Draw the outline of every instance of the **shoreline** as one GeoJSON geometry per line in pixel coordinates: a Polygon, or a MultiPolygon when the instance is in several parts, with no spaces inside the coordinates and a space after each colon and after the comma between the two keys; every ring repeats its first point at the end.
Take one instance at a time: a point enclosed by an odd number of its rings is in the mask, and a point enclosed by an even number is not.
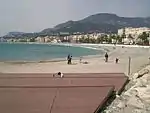
{"type": "MultiPolygon", "coordinates": [[[[58,58],[57,60],[52,62],[50,61],[45,61],[30,63],[22,62],[24,63],[11,63],[13,64],[7,63],[1,63],[0,61],[0,73],[11,73],[15,74],[22,73],[29,74],[27,73],[32,73],[36,74],[41,73],[45,74],[46,73],[48,77],[50,73],[55,73],[59,72],[66,73],[123,73],[130,78],[130,82],[126,86],[124,92],[119,97],[118,95],[111,105],[110,105],[104,110],[108,113],[125,113],[124,110],[125,108],[126,112],[126,113],[130,113],[132,109],[133,110],[137,110],[137,108],[138,104],[134,102],[137,102],[138,97],[142,97],[144,101],[142,101],[142,105],[145,100],[148,100],[145,97],[149,97],[150,92],[147,96],[146,93],[141,90],[141,88],[143,89],[144,87],[149,93],[150,82],[149,83],[147,87],[145,87],[150,79],[150,58],[149,60],[150,52],[150,47],[146,47],[146,48],[136,46],[132,47],[117,45],[119,46],[109,45],[109,46],[98,45],[97,49],[99,46],[101,47],[105,50],[109,50],[108,55],[109,53],[109,61],[110,62],[106,63],[101,55],[86,56],[84,56],[88,58],[83,58],[84,61],[88,61],[88,64],[83,64],[79,63],[79,59],[77,59],[73,58],[73,65],[68,65],[65,59],[57,62],[58,58]],[[136,77],[138,73],[144,73],[148,68],[149,72],[149,73],[138,79],[131,79],[136,77]],[[129,63],[128,59],[129,55],[131,58],[131,71],[129,75],[128,74],[128,63],[129,63]],[[117,65],[114,61],[115,57],[116,58],[119,57],[119,62],[117,65]],[[142,95],[141,95],[135,96],[136,91],[139,91],[139,94],[142,94],[142,95]],[[143,98],[143,95],[146,96],[143,98]],[[133,109],[133,105],[135,106],[133,109]]],[[[139,113],[145,113],[144,108],[140,107],[141,112],[139,113]]],[[[91,47],[91,44],[86,45],[91,47]]],[[[85,43],[84,46],[86,46],[85,43]]],[[[40,77],[42,77],[41,74],[40,77]]]]}
{"type": "MultiPolygon", "coordinates": [[[[80,56],[84,59],[102,58],[106,52],[111,56],[111,54],[113,54],[116,48],[142,48],[149,49],[150,47],[150,46],[146,46],[132,45],[122,45],[106,44],[96,44],[82,43],[78,44],[74,43],[39,43],[31,42],[27,43],[21,42],[16,42],[14,43],[9,43],[12,44],[32,44],[47,45],[65,46],[78,47],[89,49],[93,49],[98,51],[100,50],[104,52],[105,53],[100,54],[90,55],[80,56]]],[[[0,61],[0,63],[4,63],[17,64],[21,64],[36,63],[42,63],[57,62],[62,62],[66,61],[66,58],[51,58],[47,60],[22,60],[6,61],[0,61]]],[[[73,57],[73,61],[78,60],[81,58],[79,57],[73,57]]],[[[9,42],[4,42],[7,43],[9,42]]]]}
{"type": "MultiPolygon", "coordinates": [[[[0,42],[0,45],[2,43],[6,44],[4,43],[9,44],[33,44],[46,45],[50,45],[48,44],[52,45],[56,45],[69,46],[75,46],[79,47],[83,46],[81,47],[92,46],[99,46],[114,47],[123,47],[121,46],[125,47],[128,47],[135,48],[133,47],[138,48],[136,47],[141,48],[150,48],[150,46],[136,45],[132,45],[118,44],[99,44],[85,43],[54,43],[48,42],[48,43],[34,42],[0,42]]],[[[91,47],[87,47],[87,48],[96,49],[96,48],[91,47]]]]}
{"type": "MultiPolygon", "coordinates": [[[[102,57],[104,54],[105,52],[109,52],[111,50],[107,49],[103,48],[105,47],[101,48],[91,47],[87,47],[87,45],[78,44],[66,43],[56,43],[58,44],[52,43],[26,43],[18,42],[20,43],[16,42],[18,43],[14,42],[16,43],[10,43],[6,42],[6,44],[32,44],[47,45],[51,45],[62,46],[66,46],[77,47],[84,48],[92,50],[95,49],[93,50],[101,51],[99,50],[103,51],[104,53],[101,54],[90,55],[80,56],[85,59],[89,59],[97,57],[102,57]]],[[[0,59],[0,63],[7,63],[16,64],[20,64],[35,63],[41,63],[56,62],[61,62],[66,61],[66,58],[64,57],[62,58],[51,58],[47,60],[34,60],[36,61],[32,60],[19,60],[1,61],[0,59]]],[[[81,58],[79,57],[73,57],[73,62],[74,60],[78,60],[81,58]]]]}
{"type": "MultiPolygon", "coordinates": [[[[66,58],[61,59],[57,59],[32,62],[28,62],[22,61],[16,62],[0,62],[0,72],[5,73],[18,73],[22,72],[27,73],[55,73],[59,71],[65,73],[126,73],[124,74],[128,75],[128,69],[129,59],[127,58],[131,57],[131,73],[133,73],[140,69],[146,64],[148,64],[150,61],[149,57],[150,55],[150,49],[145,48],[141,48],[133,47],[134,48],[126,47],[121,47],[115,46],[115,47],[111,45],[111,48],[110,46],[108,47],[103,46],[99,48],[103,48],[105,51],[109,50],[108,55],[109,53],[109,61],[107,64],[104,60],[104,54],[91,55],[82,57],[82,63],[80,63],[80,61],[79,57],[73,57],[72,63],[74,64],[70,65],[67,65],[67,63],[66,58]],[[115,63],[115,59],[118,58],[119,58],[119,63],[117,64],[115,63]],[[88,62],[88,64],[84,64],[84,62],[88,62]]],[[[91,46],[91,44],[89,45],[88,43],[88,46],[91,46]]],[[[99,47],[98,45],[97,49],[99,47]]]]}
{"type": "MultiPolygon", "coordinates": [[[[30,61],[19,61],[21,60],[17,61],[0,61],[0,63],[4,63],[13,64],[22,64],[35,63],[48,63],[59,62],[63,62],[67,61],[66,58],[55,58],[57,59],[44,60],[30,61]]],[[[99,54],[95,55],[92,55],[82,56],[83,59],[88,59],[99,58],[103,56],[105,54],[99,54]]],[[[72,61],[76,61],[80,59],[80,57],[73,57],[72,61]]]]}

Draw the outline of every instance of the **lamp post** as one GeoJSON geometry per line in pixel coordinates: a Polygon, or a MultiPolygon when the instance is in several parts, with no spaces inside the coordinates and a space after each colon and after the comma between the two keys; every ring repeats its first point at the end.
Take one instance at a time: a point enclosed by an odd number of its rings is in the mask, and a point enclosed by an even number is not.
{"type": "Polygon", "coordinates": [[[131,57],[129,57],[128,68],[128,75],[130,75],[131,71],[131,57]]]}

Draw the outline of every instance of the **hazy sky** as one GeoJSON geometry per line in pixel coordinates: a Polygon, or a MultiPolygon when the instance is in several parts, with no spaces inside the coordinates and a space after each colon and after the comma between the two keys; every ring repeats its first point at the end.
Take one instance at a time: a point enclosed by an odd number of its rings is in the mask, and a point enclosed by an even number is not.
{"type": "Polygon", "coordinates": [[[37,32],[42,30],[46,28],[52,27],[57,24],[70,20],[78,20],[88,16],[92,14],[107,12],[108,13],[114,13],[120,16],[131,16],[133,17],[138,16],[138,17],[142,16],[142,17],[146,16],[150,16],[150,11],[149,7],[150,3],[150,0],[0,0],[0,35],[3,35],[10,31],[14,31],[33,32],[37,32]]]}

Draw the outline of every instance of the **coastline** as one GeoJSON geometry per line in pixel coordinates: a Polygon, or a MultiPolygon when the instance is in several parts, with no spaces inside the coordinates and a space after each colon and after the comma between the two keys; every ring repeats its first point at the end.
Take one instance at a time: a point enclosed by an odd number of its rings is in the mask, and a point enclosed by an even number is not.
{"type": "MultiPolygon", "coordinates": [[[[65,44],[63,43],[58,45],[67,46],[74,46],[81,47],[81,46],[99,49],[102,50],[103,48],[104,52],[108,52],[109,56],[109,62],[107,63],[105,63],[104,58],[104,54],[91,55],[87,56],[83,56],[82,59],[83,62],[88,62],[88,64],[86,64],[80,63],[79,58],[80,57],[73,57],[73,61],[72,59],[73,64],[71,65],[67,65],[67,63],[66,58],[53,59],[40,61],[21,61],[15,62],[0,62],[0,72],[3,73],[23,73],[54,73],[60,71],[66,73],[113,73],[126,73],[124,74],[128,75],[128,62],[129,55],[131,58],[131,73],[137,72],[139,70],[150,62],[149,58],[150,54],[150,50],[149,47],[143,48],[143,46],[116,45],[104,44],[65,44]],[[115,64],[115,58],[119,58],[119,63],[117,64],[115,64]]],[[[55,44],[53,45],[57,45],[59,44],[55,44]]]]}
{"type": "MultiPolygon", "coordinates": [[[[82,58],[87,59],[96,58],[94,57],[99,57],[103,56],[105,52],[109,52],[111,50],[107,49],[103,48],[105,47],[101,48],[103,47],[100,48],[91,46],[89,48],[88,44],[86,45],[79,44],[67,43],[38,43],[32,42],[34,43],[30,42],[29,43],[19,42],[11,43],[13,42],[7,44],[30,44],[45,45],[51,45],[62,46],[66,46],[77,47],[84,48],[92,50],[95,50],[100,51],[98,50],[104,51],[103,54],[88,55],[82,56],[82,58]]],[[[32,61],[32,60],[30,61],[22,60],[6,61],[1,61],[0,59],[0,63],[8,63],[15,64],[19,64],[23,63],[21,64],[30,63],[41,63],[56,62],[61,62],[66,61],[66,58],[62,57],[64,58],[51,58],[47,60],[38,60],[32,61]]],[[[73,60],[78,60],[81,58],[79,57],[73,57],[73,60]]]]}
{"type": "MultiPolygon", "coordinates": [[[[150,48],[149,46],[145,46],[133,45],[122,45],[106,44],[96,44],[82,43],[78,44],[74,43],[46,43],[30,42],[12,42],[9,44],[31,44],[46,45],[55,45],[64,46],[79,47],[88,49],[99,50],[104,51],[104,53],[103,54],[99,54],[91,55],[82,56],[82,58],[86,59],[90,59],[99,57],[100,58],[101,56],[102,58],[105,53],[106,52],[111,55],[112,53],[113,55],[114,50],[116,47],[135,48],[150,48]]],[[[41,63],[56,62],[62,62],[66,61],[66,58],[50,58],[49,60],[45,60],[29,61],[16,60],[14,61],[0,61],[2,63],[20,64],[35,63],[41,63]]],[[[81,58],[79,57],[73,57],[73,60],[78,60],[81,58]]],[[[2,42],[5,43],[10,43],[8,42],[2,42]]]]}

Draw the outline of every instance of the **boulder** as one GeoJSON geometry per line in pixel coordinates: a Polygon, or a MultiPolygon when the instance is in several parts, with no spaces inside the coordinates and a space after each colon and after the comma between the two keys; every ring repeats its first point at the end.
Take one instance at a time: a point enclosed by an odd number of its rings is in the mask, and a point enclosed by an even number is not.
{"type": "Polygon", "coordinates": [[[144,108],[144,104],[135,96],[134,96],[130,98],[127,103],[127,106],[132,107],[135,109],[143,109],[144,108]]]}
{"type": "Polygon", "coordinates": [[[132,78],[134,81],[137,77],[138,79],[139,74],[137,73],[135,73],[132,78]]]}
{"type": "Polygon", "coordinates": [[[125,107],[126,107],[126,106],[125,102],[121,102],[116,106],[121,109],[125,107]]]}
{"type": "Polygon", "coordinates": [[[134,88],[141,87],[146,87],[147,85],[147,79],[145,79],[141,78],[143,79],[138,79],[135,85],[134,84],[134,88]]]}
{"type": "Polygon", "coordinates": [[[139,78],[143,76],[144,75],[149,73],[149,70],[148,69],[144,69],[140,71],[139,71],[137,79],[138,78],[139,78]]]}
{"type": "Polygon", "coordinates": [[[138,91],[137,93],[137,90],[136,90],[132,87],[124,93],[124,97],[127,97],[125,98],[129,97],[128,98],[133,96],[137,95],[138,91]]]}
{"type": "Polygon", "coordinates": [[[145,87],[147,88],[138,88],[136,89],[138,93],[138,97],[146,104],[150,104],[150,86],[145,87]]]}

